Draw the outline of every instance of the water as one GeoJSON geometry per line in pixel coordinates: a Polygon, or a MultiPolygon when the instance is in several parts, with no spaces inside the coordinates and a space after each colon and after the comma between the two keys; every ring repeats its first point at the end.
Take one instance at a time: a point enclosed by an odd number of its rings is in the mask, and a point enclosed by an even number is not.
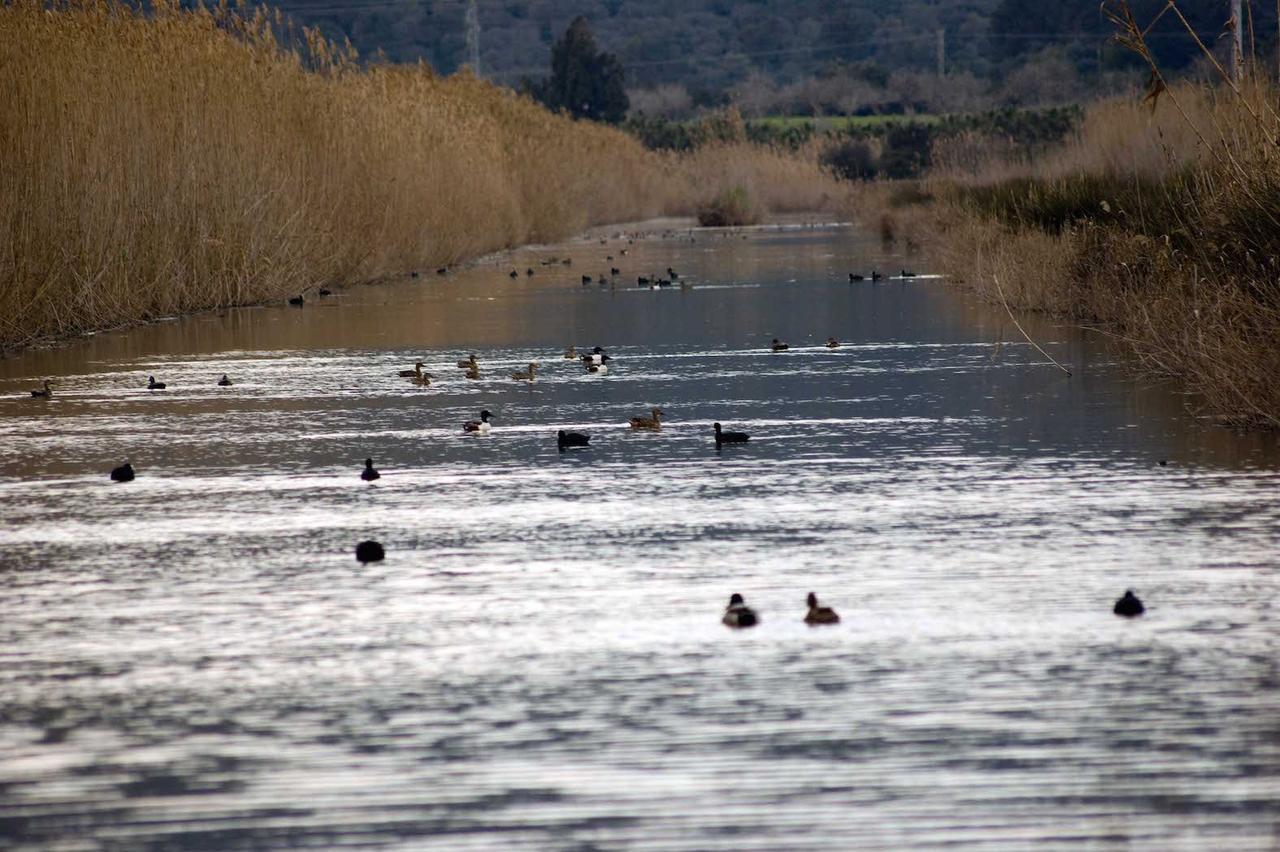
{"type": "Polygon", "coordinates": [[[458,271],[345,291],[307,305],[227,312],[115,333],[0,363],[0,848],[24,849],[500,848],[614,849],[1025,848],[1272,849],[1280,845],[1280,670],[1277,661],[1280,452],[1273,437],[1214,428],[1174,388],[1135,381],[1118,355],[1081,331],[1031,321],[1027,329],[1075,374],[1067,378],[1022,342],[1007,320],[933,279],[849,284],[846,272],[914,264],[837,227],[579,240],[458,271]],[[567,344],[606,346],[613,371],[593,377],[559,355],[567,344]],[[762,625],[735,633],[718,622],[731,591],[759,610],[762,625]],[[808,590],[841,612],[841,625],[810,629],[801,622],[808,590]],[[626,285],[671,264],[695,287],[654,292],[626,285]],[[1130,586],[1149,604],[1142,620],[1113,617],[1110,603],[1130,586]],[[668,414],[661,434],[631,432],[626,420],[658,405],[668,414]],[[711,421],[752,433],[750,444],[714,449],[711,421]],[[360,567],[353,545],[372,536],[387,545],[386,562],[360,567]],[[485,407],[496,415],[492,436],[462,436],[459,425],[485,407]],[[590,449],[557,453],[558,428],[590,432],[590,449]],[[426,389],[395,376],[418,359],[437,380],[426,389]],[[616,290],[578,283],[613,265],[624,270],[616,290]],[[469,382],[452,363],[475,351],[484,378],[469,382]],[[139,479],[117,486],[105,474],[127,457],[139,479]],[[542,368],[532,387],[505,377],[534,359],[542,368]],[[56,381],[53,401],[24,398],[46,375],[56,381]],[[373,486],[357,478],[366,455],[384,474],[373,486]],[[170,388],[143,390],[148,373],[170,388]]]}

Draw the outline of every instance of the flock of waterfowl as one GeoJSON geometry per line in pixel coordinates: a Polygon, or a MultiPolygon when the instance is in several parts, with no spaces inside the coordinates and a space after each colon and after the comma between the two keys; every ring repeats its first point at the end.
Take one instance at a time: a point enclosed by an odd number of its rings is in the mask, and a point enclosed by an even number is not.
{"type": "MultiPolygon", "coordinates": [[[[730,598],[729,603],[722,616],[722,623],[733,628],[746,628],[760,624],[760,618],[756,611],[747,606],[742,595],[734,592],[730,598]]],[[[839,624],[840,618],[833,608],[819,605],[816,594],[810,592],[807,597],[807,612],[803,621],[811,626],[839,624]]],[[[1126,617],[1135,617],[1143,614],[1145,607],[1132,590],[1126,590],[1123,596],[1114,603],[1113,610],[1114,614],[1126,617]]]]}
{"type": "MultiPolygon", "coordinates": [[[[733,593],[720,619],[724,625],[736,629],[756,626],[762,621],[756,611],[747,605],[741,593],[733,593]]],[[[610,357],[597,345],[588,353],[579,355],[574,345],[564,351],[563,360],[580,360],[588,373],[602,375],[608,373],[610,357]]],[[[812,626],[839,624],[840,617],[832,607],[820,605],[814,592],[807,594],[804,622],[812,626]]],[[[1127,590],[1113,605],[1113,613],[1126,618],[1143,615],[1145,607],[1132,590],[1127,590]]],[[[665,278],[654,275],[637,277],[637,286],[657,289],[675,285],[690,286],[669,266],[665,278]]],[[[630,417],[629,424],[632,430],[661,431],[663,413],[660,407],[652,407],[649,414],[630,417]]],[[[356,559],[363,564],[385,560],[385,549],[378,541],[367,540],[359,542],[355,551],[356,559]]],[[[559,429],[557,435],[557,450],[589,447],[590,435],[559,429]]],[[[462,423],[463,434],[489,435],[493,414],[485,408],[479,412],[479,418],[462,423]]],[[[712,429],[716,446],[747,442],[751,437],[743,432],[724,430],[718,421],[712,429]]],[[[433,375],[422,370],[426,363],[419,361],[410,369],[398,371],[398,376],[421,386],[430,386],[433,375]]],[[[482,376],[476,354],[455,363],[468,380],[478,380],[482,376]]],[[[595,283],[612,286],[621,274],[620,268],[611,267],[607,274],[601,273],[596,280],[587,274],[581,277],[583,287],[595,283]]],[[[134,481],[136,474],[131,464],[126,462],[110,471],[110,480],[121,483],[134,481]]],[[[539,363],[530,361],[526,370],[509,373],[513,381],[535,383],[539,363]]],[[[360,478],[368,483],[382,478],[371,458],[366,458],[360,478]]],[[[881,281],[886,277],[874,268],[868,276],[849,272],[849,282],[881,281]]],[[[32,398],[50,399],[53,395],[51,381],[43,380],[42,387],[29,391],[32,398]]],[[[790,345],[774,337],[769,348],[774,353],[787,351],[790,345]]],[[[166,384],[149,375],[146,387],[151,390],[165,390],[166,384]]],[[[226,373],[216,383],[225,388],[234,384],[226,373]]],[[[552,258],[542,263],[570,265],[572,260],[552,258]]],[[[902,268],[898,279],[916,278],[916,273],[902,268]]],[[[828,349],[841,346],[837,338],[829,337],[825,344],[828,349]]],[[[291,305],[300,306],[305,302],[301,294],[288,300],[291,305]]],[[[513,268],[509,274],[512,279],[519,278],[519,272],[513,268]]],[[[319,296],[328,296],[331,292],[321,287],[319,296]]],[[[441,267],[436,274],[445,275],[449,269],[441,267]]],[[[526,268],[525,275],[534,276],[534,269],[526,268]]]]}

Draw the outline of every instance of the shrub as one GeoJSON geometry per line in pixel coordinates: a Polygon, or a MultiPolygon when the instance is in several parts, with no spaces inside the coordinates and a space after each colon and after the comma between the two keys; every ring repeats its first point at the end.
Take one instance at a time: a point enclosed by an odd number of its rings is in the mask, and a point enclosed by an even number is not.
{"type": "Polygon", "coordinates": [[[827,147],[819,156],[820,163],[839,179],[848,180],[865,180],[873,178],[876,174],[878,167],[876,155],[870,144],[866,141],[847,139],[827,147]]]}
{"type": "Polygon", "coordinates": [[[708,203],[698,206],[697,217],[700,224],[707,227],[716,227],[739,226],[753,224],[759,221],[759,213],[745,188],[740,185],[736,185],[723,191],[708,203]]]}

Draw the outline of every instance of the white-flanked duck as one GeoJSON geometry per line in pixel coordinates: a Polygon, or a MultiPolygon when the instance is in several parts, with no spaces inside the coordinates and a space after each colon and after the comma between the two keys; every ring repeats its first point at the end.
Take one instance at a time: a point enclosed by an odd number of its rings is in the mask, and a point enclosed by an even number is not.
{"type": "Polygon", "coordinates": [[[661,428],[661,418],[665,413],[659,408],[655,407],[651,409],[651,416],[637,416],[630,418],[629,424],[632,429],[643,429],[659,431],[661,428]]]}
{"type": "Polygon", "coordinates": [[[162,382],[157,382],[154,376],[149,376],[147,388],[151,390],[162,389],[166,389],[166,384],[162,382]]]}
{"type": "Polygon", "coordinates": [[[717,446],[724,443],[744,443],[748,441],[750,437],[747,433],[732,431],[723,431],[720,422],[714,423],[714,433],[717,446]]]}
{"type": "Polygon", "coordinates": [[[129,482],[134,480],[135,476],[135,472],[130,463],[126,461],[123,465],[115,468],[110,472],[110,480],[117,482],[129,482]]]}
{"type": "Polygon", "coordinates": [[[422,369],[425,365],[421,361],[415,363],[414,368],[410,370],[401,370],[398,372],[398,376],[404,378],[416,378],[422,374],[422,369]]]}
{"type": "Polygon", "coordinates": [[[612,359],[607,355],[601,347],[595,345],[591,353],[585,354],[581,356],[581,360],[585,363],[589,365],[593,364],[597,365],[601,365],[606,363],[612,359]]]}
{"type": "Polygon", "coordinates": [[[373,461],[370,457],[365,460],[365,467],[361,474],[361,479],[368,482],[374,481],[380,478],[380,474],[373,466],[373,461]]]}
{"type": "Polygon", "coordinates": [[[477,433],[483,435],[489,434],[491,429],[490,421],[491,413],[487,410],[480,411],[480,419],[465,421],[463,425],[463,429],[464,433],[477,433]]]}
{"type": "Polygon", "coordinates": [[[525,381],[531,383],[535,381],[536,370],[538,363],[530,363],[527,370],[510,374],[512,379],[518,381],[525,381]]]}
{"type": "Polygon", "coordinates": [[[46,379],[43,382],[42,389],[34,389],[30,391],[30,397],[35,398],[50,399],[53,395],[50,381],[46,379]]]}
{"type": "Polygon", "coordinates": [[[811,591],[807,597],[808,611],[804,619],[807,624],[818,625],[837,624],[840,620],[839,616],[832,608],[819,605],[815,594],[811,591]]]}
{"type": "Polygon", "coordinates": [[[771,351],[776,352],[787,351],[789,348],[788,344],[779,340],[778,338],[773,338],[771,345],[771,351]]]}
{"type": "Polygon", "coordinates": [[[1145,608],[1140,599],[1138,599],[1132,590],[1126,590],[1123,596],[1117,600],[1113,608],[1113,612],[1117,615],[1128,617],[1134,617],[1143,614],[1145,608]]]}
{"type": "Polygon", "coordinates": [[[589,436],[581,433],[571,432],[567,432],[561,428],[558,433],[558,448],[562,453],[566,448],[583,447],[588,447],[589,443],[589,436]]]}
{"type": "Polygon", "coordinates": [[[466,369],[478,368],[478,363],[475,355],[473,352],[467,360],[463,360],[456,362],[457,368],[466,369]]]}
{"type": "Polygon", "coordinates": [[[606,364],[586,364],[585,368],[587,373],[591,374],[604,375],[608,374],[609,369],[606,364]]]}
{"type": "Polygon", "coordinates": [[[223,374],[221,378],[218,380],[217,385],[223,387],[233,386],[232,380],[230,380],[227,374],[223,374]]]}
{"type": "Polygon", "coordinates": [[[733,593],[722,618],[722,623],[732,628],[743,628],[757,625],[760,621],[754,610],[746,606],[742,594],[733,593]]]}

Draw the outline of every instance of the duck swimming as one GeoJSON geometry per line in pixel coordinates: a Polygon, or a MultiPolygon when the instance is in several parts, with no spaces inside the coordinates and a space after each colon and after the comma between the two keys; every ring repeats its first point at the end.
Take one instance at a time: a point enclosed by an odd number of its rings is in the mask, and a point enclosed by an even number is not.
{"type": "Polygon", "coordinates": [[[831,607],[819,606],[816,595],[811,591],[807,597],[808,612],[803,620],[809,625],[837,624],[840,620],[838,615],[831,607]]]}
{"type": "Polygon", "coordinates": [[[288,299],[288,304],[295,306],[303,306],[305,302],[304,296],[301,294],[297,296],[288,299]]]}
{"type": "Polygon", "coordinates": [[[113,469],[110,473],[110,480],[117,482],[129,482],[134,480],[135,476],[134,470],[129,462],[113,469]]]}
{"type": "Polygon", "coordinates": [[[833,337],[829,337],[826,342],[826,348],[838,348],[840,345],[839,341],[833,337]]]}
{"type": "Polygon", "coordinates": [[[600,346],[595,346],[591,353],[580,356],[582,360],[589,365],[592,364],[599,365],[607,363],[611,359],[600,346]]]}
{"type": "Polygon", "coordinates": [[[430,386],[433,375],[429,373],[423,372],[411,379],[411,383],[421,386],[430,386]]]}
{"type": "Polygon", "coordinates": [[[581,447],[587,447],[589,442],[589,436],[584,434],[573,432],[567,432],[561,428],[558,433],[558,448],[562,453],[566,448],[581,447]]]}
{"type": "Polygon", "coordinates": [[[223,374],[221,378],[217,381],[218,386],[226,387],[228,386],[232,386],[233,382],[229,378],[227,374],[223,374]]]}
{"type": "Polygon", "coordinates": [[[576,360],[578,356],[577,357],[576,347],[572,345],[566,349],[564,353],[563,358],[567,360],[576,360]]]}
{"type": "Polygon", "coordinates": [[[1123,596],[1117,600],[1113,608],[1114,614],[1129,617],[1134,617],[1143,614],[1145,610],[1143,603],[1136,596],[1132,590],[1126,590],[1123,596]]]}
{"type": "Polygon", "coordinates": [[[585,368],[588,374],[607,375],[609,370],[608,366],[605,364],[587,364],[585,368]]]}
{"type": "Polygon", "coordinates": [[[722,618],[722,623],[732,628],[743,628],[757,625],[760,621],[754,610],[746,606],[741,594],[733,593],[722,618]]]}
{"type": "Polygon", "coordinates": [[[367,540],[359,543],[356,548],[355,554],[358,561],[364,564],[383,561],[385,557],[385,551],[383,547],[379,542],[371,540],[367,540]]]}
{"type": "Polygon", "coordinates": [[[916,277],[916,273],[908,270],[904,268],[901,271],[900,277],[905,278],[911,278],[916,277]]]}
{"type": "Polygon", "coordinates": [[[464,375],[468,380],[479,380],[481,377],[480,370],[476,367],[467,370],[464,375]]]}
{"type": "Polygon", "coordinates": [[[714,425],[715,441],[718,446],[723,443],[744,443],[748,441],[750,437],[747,433],[730,431],[722,431],[721,423],[717,422],[714,425]]]}
{"type": "Polygon", "coordinates": [[[473,352],[467,360],[463,360],[456,362],[456,367],[464,369],[478,368],[478,363],[475,355],[473,352]]]}
{"type": "Polygon", "coordinates": [[[774,337],[771,344],[771,351],[776,352],[785,351],[789,349],[789,345],[774,337]]]}
{"type": "Polygon", "coordinates": [[[529,363],[527,371],[516,372],[509,375],[513,380],[520,381],[526,381],[532,384],[535,380],[535,374],[538,363],[529,363]]]}
{"type": "Polygon", "coordinates": [[[465,421],[463,425],[463,429],[464,433],[477,433],[482,435],[486,435],[490,433],[491,428],[489,420],[492,415],[487,409],[480,412],[480,419],[465,421]]]}
{"type": "Polygon", "coordinates": [[[849,273],[849,282],[859,282],[864,280],[864,276],[860,274],[849,273]]]}
{"type": "Polygon", "coordinates": [[[881,280],[884,277],[877,270],[873,270],[871,274],[871,278],[872,282],[881,280]]]}
{"type": "Polygon", "coordinates": [[[402,370],[398,372],[398,377],[411,378],[416,378],[422,374],[422,368],[425,366],[423,362],[416,362],[414,368],[411,370],[402,370]]]}
{"type": "Polygon", "coordinates": [[[371,458],[367,458],[365,461],[365,468],[361,474],[361,479],[368,482],[374,481],[380,478],[380,474],[373,466],[373,462],[371,458]]]}
{"type": "Polygon", "coordinates": [[[159,389],[165,389],[167,384],[160,382],[156,382],[154,376],[149,376],[147,388],[152,390],[159,389]]]}
{"type": "Polygon", "coordinates": [[[37,398],[50,399],[52,396],[51,384],[49,380],[44,380],[42,389],[31,390],[30,394],[32,398],[37,398]]]}
{"type": "Polygon", "coordinates": [[[629,424],[632,429],[644,429],[658,431],[661,429],[661,418],[665,413],[659,408],[655,407],[651,409],[651,416],[637,416],[630,418],[629,424]]]}

